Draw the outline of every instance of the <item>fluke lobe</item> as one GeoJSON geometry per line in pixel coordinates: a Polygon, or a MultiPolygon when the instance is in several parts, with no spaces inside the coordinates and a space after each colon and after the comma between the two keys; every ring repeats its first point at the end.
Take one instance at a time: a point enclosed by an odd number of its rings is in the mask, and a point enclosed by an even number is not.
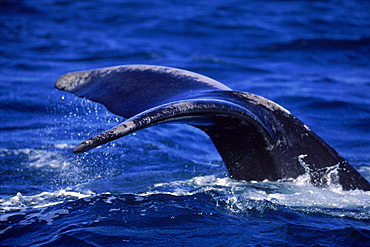
{"type": "Polygon", "coordinates": [[[233,91],[226,86],[210,78],[191,72],[175,68],[145,65],[126,65],[71,73],[65,74],[56,81],[55,87],[102,104],[111,112],[128,119],[114,128],[82,142],[73,153],[81,153],[139,130],[155,125],[167,122],[173,122],[189,124],[200,129],[208,134],[221,156],[231,177],[238,180],[255,181],[262,181],[266,179],[272,181],[294,178],[306,173],[310,175],[312,184],[318,186],[325,186],[329,183],[338,183],[346,190],[358,189],[365,190],[370,190],[370,183],[364,178],[342,157],[324,141],[288,111],[275,103],[264,98],[253,94],[233,91]]]}

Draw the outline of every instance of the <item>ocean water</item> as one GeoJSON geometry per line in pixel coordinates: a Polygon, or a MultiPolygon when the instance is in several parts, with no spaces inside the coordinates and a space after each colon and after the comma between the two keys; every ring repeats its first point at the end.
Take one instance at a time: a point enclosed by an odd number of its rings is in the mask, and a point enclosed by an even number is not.
{"type": "Polygon", "coordinates": [[[367,1],[334,0],[320,1],[285,1],[281,0],[251,1],[232,0],[198,1],[159,0],[155,1],[103,0],[89,1],[55,0],[0,0],[0,97],[1,101],[0,158],[0,246],[305,246],[370,246],[370,191],[344,191],[339,187],[317,188],[308,184],[304,176],[289,182],[244,182],[230,179],[219,155],[206,135],[191,126],[170,124],[151,127],[77,156],[71,152],[80,142],[121,122],[122,118],[108,112],[103,106],[55,89],[53,84],[60,75],[73,71],[125,64],[147,64],[177,67],[209,76],[238,91],[246,91],[269,98],[291,111],[339,152],[366,178],[370,180],[370,5],[367,1]]]}

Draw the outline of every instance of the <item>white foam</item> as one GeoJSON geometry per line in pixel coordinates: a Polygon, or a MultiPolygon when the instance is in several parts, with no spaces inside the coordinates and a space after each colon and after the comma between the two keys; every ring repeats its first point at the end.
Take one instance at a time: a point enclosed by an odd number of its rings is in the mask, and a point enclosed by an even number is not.
{"type": "Polygon", "coordinates": [[[59,144],[54,144],[54,148],[55,147],[59,149],[71,149],[75,147],[75,145],[61,143],[59,144]]]}
{"type": "Polygon", "coordinates": [[[49,151],[47,150],[25,149],[12,150],[6,149],[2,149],[0,152],[4,155],[24,155],[27,157],[27,161],[23,164],[27,164],[27,166],[36,167],[36,168],[45,167],[49,167],[56,168],[65,169],[71,164],[65,160],[58,152],[49,151]]]}
{"type": "Polygon", "coordinates": [[[66,201],[71,201],[92,196],[94,193],[90,191],[79,192],[66,189],[63,189],[52,192],[43,192],[39,194],[27,196],[23,196],[19,191],[15,196],[11,197],[7,197],[0,199],[0,212],[6,212],[25,209],[28,208],[41,208],[50,206],[62,203],[66,201]]]}
{"type": "Polygon", "coordinates": [[[321,188],[310,185],[305,175],[289,182],[262,182],[252,183],[237,181],[231,179],[227,177],[222,178],[218,178],[214,176],[204,176],[202,177],[196,177],[189,180],[179,181],[175,181],[167,183],[160,183],[153,186],[154,190],[145,194],[156,193],[163,193],[163,190],[174,195],[191,195],[200,192],[217,192],[221,194],[221,197],[225,198],[227,204],[234,206],[238,204],[237,208],[243,209],[243,204],[246,199],[250,199],[260,201],[268,201],[276,204],[288,206],[310,207],[314,206],[318,207],[333,208],[368,208],[370,211],[370,191],[355,190],[345,191],[340,187],[336,186],[330,186],[326,188],[321,188]]]}

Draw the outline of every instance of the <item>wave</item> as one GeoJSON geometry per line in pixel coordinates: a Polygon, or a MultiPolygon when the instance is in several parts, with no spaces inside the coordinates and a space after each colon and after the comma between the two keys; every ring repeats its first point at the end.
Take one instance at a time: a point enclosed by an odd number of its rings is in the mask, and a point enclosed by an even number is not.
{"type": "Polygon", "coordinates": [[[4,14],[12,13],[23,14],[34,14],[34,15],[42,13],[38,10],[39,9],[33,7],[26,4],[24,0],[17,1],[11,0],[2,0],[1,3],[2,8],[0,10],[4,14]]]}
{"type": "MultiPolygon", "coordinates": [[[[21,211],[25,209],[36,208],[43,208],[62,203],[66,201],[74,201],[79,199],[88,197],[94,195],[94,193],[90,191],[79,192],[66,189],[56,191],[52,192],[43,192],[39,194],[27,196],[22,195],[19,191],[16,196],[5,198],[0,199],[0,210],[2,213],[7,212],[21,211]]],[[[4,214],[0,217],[0,221],[6,221],[9,216],[13,215],[13,213],[8,214],[4,214]]]]}
{"type": "MultiPolygon", "coordinates": [[[[266,202],[286,207],[300,207],[308,208],[312,207],[328,209],[351,209],[355,208],[364,210],[366,217],[370,220],[370,213],[366,210],[370,209],[370,192],[357,190],[351,191],[343,191],[339,186],[332,186],[328,188],[319,188],[309,185],[309,178],[302,176],[289,182],[242,182],[233,180],[227,177],[217,177],[213,175],[197,177],[187,180],[181,180],[164,183],[154,184],[148,191],[131,194],[139,198],[148,198],[168,195],[176,197],[206,195],[211,196],[212,200],[227,207],[234,213],[242,213],[250,208],[246,202],[251,201],[255,201],[266,202]]],[[[24,196],[20,193],[13,197],[1,198],[0,205],[3,212],[11,212],[17,210],[28,208],[39,208],[87,197],[105,197],[110,196],[110,199],[119,198],[120,194],[103,193],[98,195],[90,191],[82,191],[77,187],[58,190],[54,192],[45,192],[35,195],[24,196]]],[[[363,214],[357,217],[365,217],[363,214]]],[[[335,212],[333,216],[338,216],[335,212]]]]}
{"type": "MultiPolygon", "coordinates": [[[[0,232],[2,239],[1,245],[28,246],[34,244],[56,245],[61,244],[91,243],[116,245],[120,243],[145,243],[151,239],[158,245],[164,238],[153,240],[158,234],[189,236],[189,230],[202,228],[205,236],[211,236],[222,225],[232,226],[230,232],[235,235],[235,228],[244,233],[254,224],[261,224],[260,231],[266,231],[265,221],[281,229],[289,229],[291,234],[300,236],[301,241],[307,241],[307,237],[301,237],[320,231],[315,225],[320,223],[322,228],[322,217],[326,217],[326,221],[331,229],[324,232],[338,236],[339,232],[358,235],[360,239],[366,238],[362,224],[370,221],[370,192],[358,191],[344,191],[339,187],[334,186],[324,189],[311,186],[304,175],[294,180],[282,182],[247,182],[235,181],[228,177],[218,177],[214,175],[199,176],[189,179],[153,184],[147,187],[141,187],[142,191],[134,193],[97,193],[91,190],[96,182],[100,186],[107,182],[98,177],[93,177],[81,185],[81,176],[77,170],[68,170],[65,174],[68,178],[75,173],[74,185],[55,190],[24,194],[19,192],[14,196],[5,196],[0,199],[1,214],[0,219],[0,232]],[[341,218],[358,221],[356,226],[343,229],[333,227],[341,218]],[[151,236],[142,235],[143,230],[151,236]],[[305,221],[303,231],[301,219],[305,221]],[[37,234],[36,238],[31,235],[37,234]]],[[[2,157],[21,156],[29,157],[25,164],[39,169],[55,169],[56,173],[65,170],[65,158],[61,157],[61,153],[42,150],[21,149],[23,150],[2,150],[2,157]]],[[[113,178],[106,177],[111,181],[106,188],[111,187],[111,191],[123,190],[124,182],[117,182],[123,177],[113,178]]],[[[55,144],[57,150],[71,149],[71,144],[55,144]]],[[[133,181],[137,184],[137,177],[133,174],[133,181]]],[[[265,236],[265,240],[276,241],[265,236]]],[[[105,165],[105,170],[111,169],[105,165]]],[[[271,232],[282,231],[276,229],[271,232]]],[[[124,177],[130,177],[126,173],[124,177]]]]}
{"type": "Polygon", "coordinates": [[[370,104],[361,100],[361,98],[358,99],[350,95],[345,98],[337,94],[335,98],[330,95],[324,94],[329,92],[317,90],[316,92],[316,96],[292,95],[286,95],[274,98],[275,100],[284,104],[289,105],[296,107],[298,106],[305,109],[310,109],[318,112],[322,111],[328,114],[333,114],[333,112],[340,113],[347,115],[352,112],[359,112],[360,116],[362,111],[365,115],[366,114],[370,113],[369,106],[370,104]],[[355,102],[359,100],[362,102],[355,102]]]}
{"type": "Polygon", "coordinates": [[[272,51],[276,52],[285,51],[295,51],[299,50],[320,51],[324,50],[326,52],[336,50],[342,52],[349,50],[358,50],[369,51],[369,47],[370,37],[362,37],[358,39],[330,39],[326,38],[312,39],[298,39],[286,42],[272,43],[265,47],[261,47],[257,50],[264,51],[272,51]]]}
{"type": "MultiPolygon", "coordinates": [[[[142,244],[149,242],[153,245],[171,242],[186,244],[193,237],[202,235],[205,242],[220,241],[236,241],[229,236],[236,236],[241,243],[265,232],[280,233],[294,238],[297,243],[311,243],[311,234],[324,234],[335,238],[329,241],[357,243],[365,243],[369,238],[366,226],[370,221],[369,208],[369,195],[359,191],[343,194],[343,192],[324,192],[306,188],[299,191],[288,186],[274,183],[255,183],[241,189],[241,185],[225,178],[199,177],[192,180],[179,182],[183,184],[201,184],[208,188],[186,194],[173,193],[121,194],[102,193],[98,195],[86,193],[82,194],[64,191],[45,193],[29,198],[18,195],[12,199],[19,201],[32,199],[28,201],[42,200],[42,196],[60,198],[63,202],[46,204],[42,207],[35,207],[2,215],[0,219],[1,223],[2,244],[16,244],[20,246],[28,246],[32,244],[65,245],[78,243],[99,245],[142,244]],[[314,198],[317,193],[325,193],[326,201],[325,206],[308,207],[299,202],[300,206],[279,204],[275,195],[285,191],[284,198],[292,197],[296,201],[306,196],[314,198]],[[336,207],[329,201],[336,200],[345,201],[344,198],[349,199],[345,207],[336,207]],[[347,218],[351,220],[351,226],[345,226],[340,223],[347,218]],[[232,191],[232,193],[224,193],[225,186],[232,191]],[[208,187],[215,182],[212,190],[208,187]],[[37,232],[37,237],[30,237],[37,232]],[[249,233],[252,227],[253,236],[249,233]],[[268,198],[271,194],[275,199],[268,198]]],[[[264,236],[264,240],[276,246],[283,243],[272,236],[264,236]]]]}

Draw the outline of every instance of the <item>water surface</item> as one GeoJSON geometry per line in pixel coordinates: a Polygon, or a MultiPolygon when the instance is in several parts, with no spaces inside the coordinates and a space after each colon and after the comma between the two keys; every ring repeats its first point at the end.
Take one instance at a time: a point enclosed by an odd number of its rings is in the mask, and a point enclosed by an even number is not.
{"type": "Polygon", "coordinates": [[[332,146],[369,180],[370,173],[370,7],[366,1],[239,1],[117,1],[113,0],[83,1],[56,0],[52,1],[0,1],[0,97],[1,101],[0,186],[0,245],[5,246],[122,246],[130,245],[177,246],[370,246],[370,193],[361,191],[344,191],[334,186],[323,189],[310,186],[304,176],[289,182],[241,182],[230,179],[220,157],[207,136],[191,126],[167,124],[150,128],[77,156],[71,152],[78,143],[115,125],[124,119],[110,113],[102,106],[54,89],[53,82],[63,74],[73,71],[125,64],[147,64],[177,67],[207,75],[238,91],[246,91],[267,97],[291,111],[332,146]]]}

